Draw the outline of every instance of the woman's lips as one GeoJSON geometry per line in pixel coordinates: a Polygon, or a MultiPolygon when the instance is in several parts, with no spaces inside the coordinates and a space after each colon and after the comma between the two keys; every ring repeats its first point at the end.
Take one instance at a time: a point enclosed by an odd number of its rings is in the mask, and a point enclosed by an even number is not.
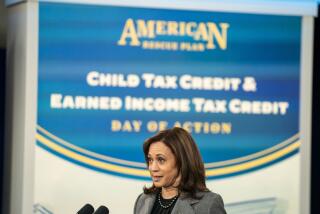
{"type": "Polygon", "coordinates": [[[159,182],[161,180],[162,176],[152,176],[154,182],[159,182]]]}

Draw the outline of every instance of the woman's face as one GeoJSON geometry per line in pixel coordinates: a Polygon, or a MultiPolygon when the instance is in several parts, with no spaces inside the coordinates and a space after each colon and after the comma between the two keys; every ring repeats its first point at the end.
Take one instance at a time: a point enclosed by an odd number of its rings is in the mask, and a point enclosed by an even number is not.
{"type": "Polygon", "coordinates": [[[152,143],[149,148],[148,157],[148,168],[153,181],[155,187],[164,187],[177,186],[178,182],[179,182],[178,179],[173,183],[177,176],[178,172],[176,165],[175,157],[170,148],[166,146],[163,142],[159,141],[159,142],[152,143]]]}

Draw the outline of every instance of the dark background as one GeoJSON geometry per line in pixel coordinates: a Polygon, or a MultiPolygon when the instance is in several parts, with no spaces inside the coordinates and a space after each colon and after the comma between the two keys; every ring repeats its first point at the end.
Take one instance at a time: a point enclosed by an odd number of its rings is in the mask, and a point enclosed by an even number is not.
{"type": "MultiPolygon", "coordinates": [[[[2,176],[3,170],[3,159],[4,155],[3,151],[4,143],[4,122],[5,110],[4,112],[5,104],[5,50],[4,48],[0,48],[0,174],[1,172],[0,181],[0,202],[2,202],[2,192],[3,174],[2,176]]],[[[0,208],[0,212],[1,214],[1,210],[0,208]]]]}
{"type": "MultiPolygon", "coordinates": [[[[311,208],[312,214],[320,214],[320,207],[318,203],[318,196],[320,188],[319,189],[320,175],[319,171],[320,165],[320,146],[319,148],[320,140],[320,82],[320,73],[319,75],[320,69],[320,19],[318,16],[315,20],[314,43],[314,54],[313,77],[313,93],[312,128],[312,160],[311,164],[312,168],[311,177],[311,208]]],[[[318,15],[320,11],[320,5],[318,5],[318,15]]]]}

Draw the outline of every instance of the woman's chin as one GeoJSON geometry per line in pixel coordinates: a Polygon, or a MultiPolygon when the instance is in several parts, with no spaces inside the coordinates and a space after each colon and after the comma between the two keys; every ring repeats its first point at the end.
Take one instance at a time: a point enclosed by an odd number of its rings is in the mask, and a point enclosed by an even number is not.
{"type": "Polygon", "coordinates": [[[157,181],[153,181],[153,185],[158,188],[163,187],[163,186],[162,182],[157,181]]]}
{"type": "Polygon", "coordinates": [[[162,187],[161,183],[160,185],[159,182],[153,182],[153,185],[158,188],[162,187]]]}

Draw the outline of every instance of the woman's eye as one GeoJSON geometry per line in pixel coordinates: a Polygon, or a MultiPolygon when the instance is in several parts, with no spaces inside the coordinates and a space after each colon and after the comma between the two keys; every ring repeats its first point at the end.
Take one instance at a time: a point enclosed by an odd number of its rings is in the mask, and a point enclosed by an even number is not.
{"type": "Polygon", "coordinates": [[[152,163],[152,159],[150,158],[147,159],[148,163],[152,163]]]}
{"type": "Polygon", "coordinates": [[[165,159],[161,158],[159,158],[158,161],[160,163],[164,163],[165,161],[165,159]]]}

